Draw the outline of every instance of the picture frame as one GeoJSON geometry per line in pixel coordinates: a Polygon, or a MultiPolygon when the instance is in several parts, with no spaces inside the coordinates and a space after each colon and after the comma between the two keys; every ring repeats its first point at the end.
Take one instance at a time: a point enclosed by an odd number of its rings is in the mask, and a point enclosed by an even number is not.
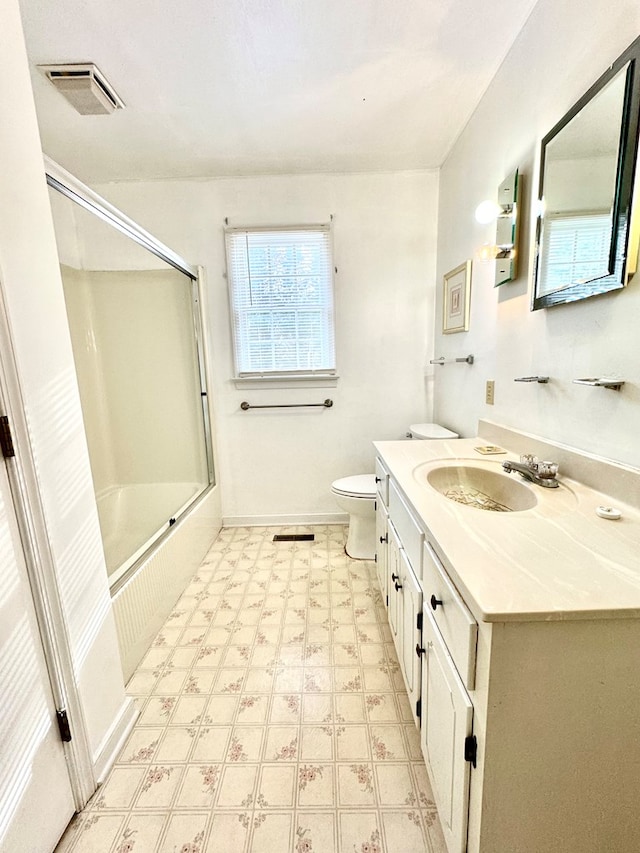
{"type": "Polygon", "coordinates": [[[469,327],[471,278],[471,260],[467,260],[444,275],[443,284],[443,334],[449,334],[468,331],[469,327]]]}

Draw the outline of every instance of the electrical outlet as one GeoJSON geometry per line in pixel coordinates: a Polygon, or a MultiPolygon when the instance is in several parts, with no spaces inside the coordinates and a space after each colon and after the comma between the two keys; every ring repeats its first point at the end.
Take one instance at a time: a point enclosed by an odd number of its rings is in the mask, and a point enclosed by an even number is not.
{"type": "Polygon", "coordinates": [[[488,380],[486,383],[486,388],[485,401],[487,405],[494,405],[494,387],[495,383],[494,380],[488,380]]]}

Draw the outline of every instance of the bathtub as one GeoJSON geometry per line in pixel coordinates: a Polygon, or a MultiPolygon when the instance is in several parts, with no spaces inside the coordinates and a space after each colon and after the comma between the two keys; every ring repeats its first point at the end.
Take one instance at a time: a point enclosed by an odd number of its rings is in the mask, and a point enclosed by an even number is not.
{"type": "Polygon", "coordinates": [[[161,483],[157,484],[134,484],[107,488],[97,495],[98,510],[125,681],[129,678],[146,652],[155,635],[167,618],[186,585],[197,569],[221,526],[219,487],[213,485],[202,491],[202,485],[194,483],[161,483]]]}
{"type": "Polygon", "coordinates": [[[160,536],[170,527],[170,520],[178,518],[202,490],[203,486],[196,483],[144,483],[114,486],[100,491],[96,497],[104,551],[110,585],[117,585],[120,580],[152,544],[160,536]]]}

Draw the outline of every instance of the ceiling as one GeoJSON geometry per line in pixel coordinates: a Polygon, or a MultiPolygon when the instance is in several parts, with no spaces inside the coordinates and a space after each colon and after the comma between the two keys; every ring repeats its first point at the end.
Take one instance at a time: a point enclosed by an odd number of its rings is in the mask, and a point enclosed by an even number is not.
{"type": "Polygon", "coordinates": [[[537,0],[342,0],[185,0],[160,3],[155,0],[54,0],[20,0],[44,152],[85,182],[289,173],[378,171],[440,167],[537,0]],[[79,116],[35,65],[70,62],[95,62],[127,107],[108,116],[79,116]]]}

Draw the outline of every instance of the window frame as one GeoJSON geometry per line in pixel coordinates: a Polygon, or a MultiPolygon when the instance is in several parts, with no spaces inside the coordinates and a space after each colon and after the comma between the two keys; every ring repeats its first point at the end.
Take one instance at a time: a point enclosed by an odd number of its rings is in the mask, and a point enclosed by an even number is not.
{"type": "MultiPolygon", "coordinates": [[[[229,304],[229,318],[231,330],[233,369],[233,379],[236,385],[252,385],[259,386],[266,383],[277,383],[284,387],[290,384],[318,384],[333,385],[338,377],[336,358],[335,274],[337,270],[334,264],[333,237],[332,221],[328,223],[268,226],[228,226],[224,228],[225,254],[229,304]],[[333,366],[314,369],[282,369],[246,371],[240,370],[239,361],[241,350],[241,344],[238,338],[239,322],[236,317],[243,309],[237,305],[233,267],[230,257],[230,236],[246,234],[286,233],[284,232],[322,232],[327,234],[328,256],[328,279],[325,279],[325,285],[328,289],[329,299],[323,299],[322,308],[324,322],[331,324],[325,336],[332,345],[333,366]]],[[[274,311],[276,306],[271,305],[264,310],[274,311]]]]}

